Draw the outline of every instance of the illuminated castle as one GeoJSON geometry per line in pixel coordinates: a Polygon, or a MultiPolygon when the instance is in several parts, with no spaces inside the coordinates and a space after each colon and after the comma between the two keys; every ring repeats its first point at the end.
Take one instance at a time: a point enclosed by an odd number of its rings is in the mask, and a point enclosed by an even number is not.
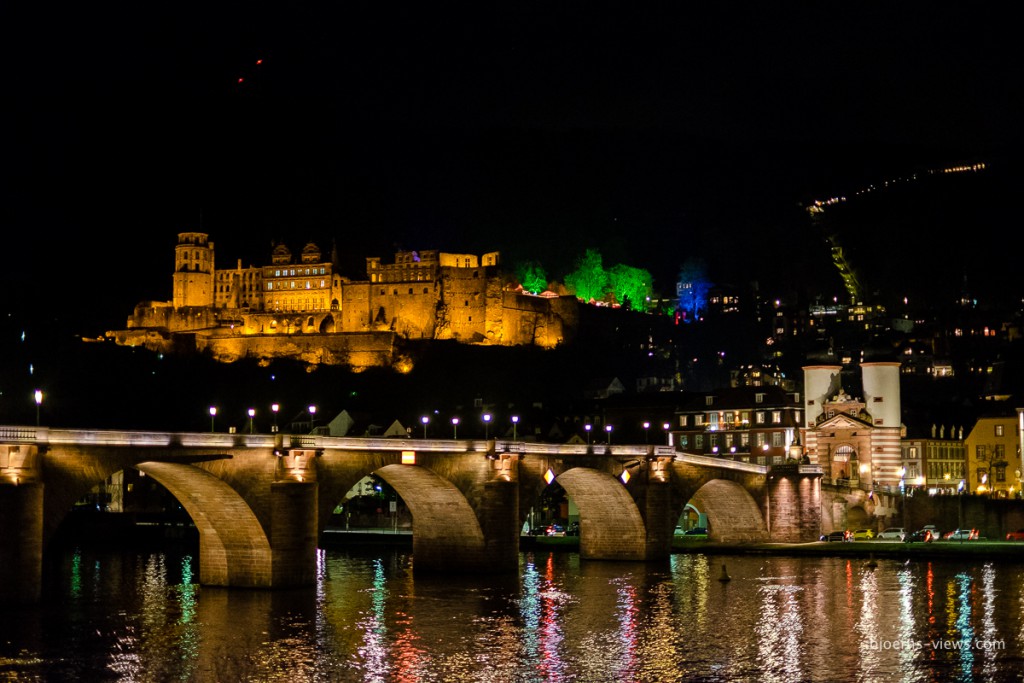
{"type": "Polygon", "coordinates": [[[447,339],[476,344],[556,346],[570,340],[578,321],[577,302],[574,296],[561,296],[548,292],[536,297],[523,292],[521,287],[504,283],[499,267],[499,252],[481,255],[444,253],[436,250],[397,252],[393,263],[384,264],[379,257],[366,258],[367,280],[352,280],[339,274],[335,258],[325,259],[316,244],[306,244],[297,260],[285,245],[274,246],[270,265],[243,267],[240,259],[234,268],[217,269],[214,244],[205,232],[178,233],[171,302],[143,302],[136,307],[124,331],[107,332],[120,344],[170,351],[188,346],[227,362],[248,356],[263,359],[288,356],[312,363],[349,365],[357,369],[388,364],[403,370],[404,361],[395,350],[396,339],[447,339]]]}

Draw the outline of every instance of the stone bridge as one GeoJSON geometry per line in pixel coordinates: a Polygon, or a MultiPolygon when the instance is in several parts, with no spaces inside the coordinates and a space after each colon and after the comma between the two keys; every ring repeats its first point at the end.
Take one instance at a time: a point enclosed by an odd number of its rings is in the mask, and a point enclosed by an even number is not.
{"type": "Polygon", "coordinates": [[[314,584],[318,539],[337,504],[362,477],[375,473],[393,487],[408,507],[413,517],[413,551],[416,571],[517,571],[521,527],[545,488],[556,480],[578,507],[580,518],[580,556],[585,559],[649,561],[668,558],[676,523],[688,503],[707,515],[711,540],[736,543],[756,541],[794,542],[816,540],[820,531],[820,469],[815,466],[761,466],[678,452],[671,446],[625,445],[563,445],[505,441],[345,438],[310,435],[141,432],[0,427],[0,604],[39,599],[43,554],[65,516],[80,499],[116,472],[133,467],[163,485],[189,513],[199,532],[200,584],[268,588],[314,584]]]}

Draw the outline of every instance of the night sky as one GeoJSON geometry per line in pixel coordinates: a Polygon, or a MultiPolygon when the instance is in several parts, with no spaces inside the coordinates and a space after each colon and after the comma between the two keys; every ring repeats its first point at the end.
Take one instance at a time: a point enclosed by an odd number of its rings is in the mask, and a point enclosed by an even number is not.
{"type": "Polygon", "coordinates": [[[368,255],[389,258],[396,249],[501,250],[507,263],[533,257],[558,280],[586,248],[600,249],[607,267],[619,262],[651,270],[656,288],[669,293],[680,265],[690,257],[704,260],[716,282],[840,291],[822,243],[799,205],[925,168],[978,159],[990,163],[993,184],[945,185],[934,195],[946,203],[966,187],[959,209],[913,194],[867,205],[841,226],[866,260],[873,244],[888,244],[891,261],[863,266],[892,275],[899,263],[940,263],[954,282],[963,256],[985,260],[971,272],[979,288],[1010,263],[1008,247],[961,248],[941,222],[955,216],[973,236],[1007,240],[1020,230],[1016,210],[1024,64],[1012,20],[999,6],[980,8],[963,4],[775,4],[755,10],[718,4],[714,8],[571,3],[334,3],[330,13],[299,3],[230,3],[219,9],[187,3],[85,3],[0,9],[5,94],[0,212],[9,249],[0,284],[13,303],[28,306],[60,296],[70,312],[87,313],[104,329],[117,328],[139,300],[169,300],[174,241],[178,231],[202,229],[216,242],[219,266],[267,263],[274,240],[298,250],[311,238],[327,250],[333,240],[352,277],[368,255]],[[108,295],[81,297],[88,287],[67,287],[82,278],[102,288],[125,284],[108,295]],[[41,273],[48,282],[25,287],[41,273]]]}

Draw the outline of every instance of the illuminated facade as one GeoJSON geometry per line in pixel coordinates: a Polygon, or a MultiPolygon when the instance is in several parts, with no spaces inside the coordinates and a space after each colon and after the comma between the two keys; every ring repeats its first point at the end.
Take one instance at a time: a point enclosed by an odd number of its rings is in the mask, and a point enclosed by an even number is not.
{"type": "Polygon", "coordinates": [[[334,256],[325,260],[317,244],[307,243],[297,258],[284,244],[274,246],[270,265],[216,269],[214,244],[204,232],[182,232],[177,239],[172,301],[140,303],[129,318],[126,330],[107,333],[120,344],[145,346],[164,352],[174,347],[173,337],[187,335],[191,343],[225,361],[246,357],[297,357],[312,363],[347,364],[363,367],[388,364],[394,360],[394,339],[448,339],[472,344],[533,345],[550,348],[569,340],[578,326],[578,303],[573,296],[536,296],[506,286],[499,270],[500,253],[470,254],[434,251],[398,251],[393,263],[383,263],[379,257],[366,258],[367,279],[354,281],[339,274],[334,256]]]}
{"type": "Polygon", "coordinates": [[[799,392],[791,392],[775,386],[737,387],[699,394],[687,402],[676,414],[676,424],[671,428],[673,442],[681,450],[690,454],[711,456],[763,465],[784,464],[792,455],[793,446],[797,443],[801,423],[802,405],[799,392]]]}
{"type": "Polygon", "coordinates": [[[990,494],[999,497],[1013,496],[1021,491],[1021,459],[1018,447],[1018,417],[1014,416],[980,417],[964,440],[966,460],[966,489],[971,493],[990,494]]]}
{"type": "Polygon", "coordinates": [[[822,365],[804,367],[805,414],[806,424],[803,430],[804,451],[811,462],[821,465],[826,480],[853,486],[870,487],[876,485],[897,486],[906,475],[901,458],[902,427],[899,376],[899,362],[867,362],[860,365],[864,398],[851,397],[843,389],[841,383],[842,365],[822,365]]]}

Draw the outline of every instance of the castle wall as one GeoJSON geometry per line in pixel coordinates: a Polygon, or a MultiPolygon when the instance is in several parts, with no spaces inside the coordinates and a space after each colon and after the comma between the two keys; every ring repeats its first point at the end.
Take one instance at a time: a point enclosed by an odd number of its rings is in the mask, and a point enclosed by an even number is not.
{"type": "Polygon", "coordinates": [[[220,362],[232,362],[245,358],[267,359],[278,358],[289,358],[316,365],[347,365],[356,371],[391,365],[395,335],[389,332],[366,332],[362,333],[261,336],[238,336],[198,335],[196,341],[197,350],[209,353],[220,362]]]}

